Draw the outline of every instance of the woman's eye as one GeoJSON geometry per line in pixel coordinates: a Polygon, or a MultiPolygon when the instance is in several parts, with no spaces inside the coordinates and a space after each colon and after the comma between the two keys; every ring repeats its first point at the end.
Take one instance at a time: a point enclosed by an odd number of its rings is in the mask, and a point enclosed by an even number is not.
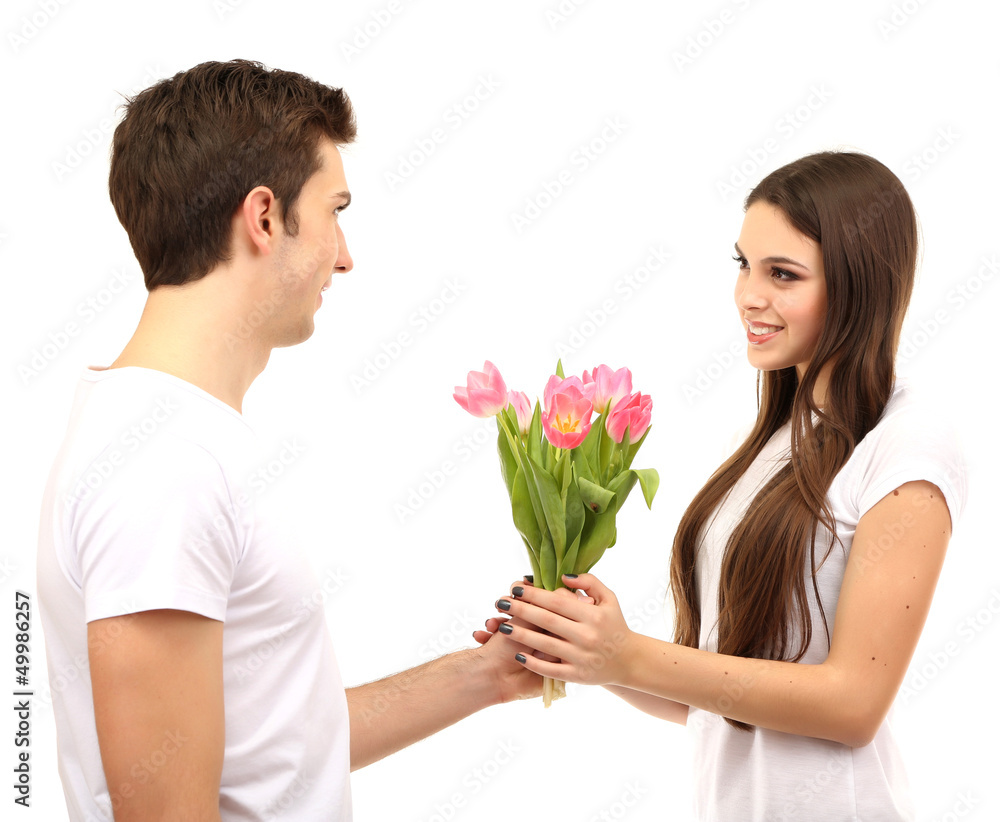
{"type": "Polygon", "coordinates": [[[772,276],[780,280],[787,281],[795,280],[799,279],[798,276],[793,273],[783,269],[777,268],[772,268],[772,276]]]}
{"type": "Polygon", "coordinates": [[[748,261],[743,257],[738,255],[734,255],[733,260],[738,262],[741,269],[748,267],[748,261]]]}

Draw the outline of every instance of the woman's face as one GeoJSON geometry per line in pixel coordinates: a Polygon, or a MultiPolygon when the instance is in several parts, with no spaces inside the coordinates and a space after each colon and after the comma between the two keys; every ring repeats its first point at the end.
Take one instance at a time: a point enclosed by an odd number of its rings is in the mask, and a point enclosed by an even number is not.
{"type": "Polygon", "coordinates": [[[766,371],[782,369],[795,364],[801,379],[813,354],[825,321],[827,305],[825,278],[820,245],[794,228],[781,210],[767,203],[758,201],[747,210],[735,250],[740,267],[735,290],[735,301],[748,338],[748,360],[755,368],[766,371]]]}

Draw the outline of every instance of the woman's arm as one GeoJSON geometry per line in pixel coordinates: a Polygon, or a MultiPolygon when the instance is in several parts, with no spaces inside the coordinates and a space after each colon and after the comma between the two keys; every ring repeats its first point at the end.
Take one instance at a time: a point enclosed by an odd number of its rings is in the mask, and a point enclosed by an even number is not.
{"type": "Polygon", "coordinates": [[[870,743],[881,724],[903,680],[929,609],[951,532],[950,514],[940,489],[927,481],[904,484],[876,504],[858,524],[838,603],[828,659],[816,665],[728,656],[686,647],[630,632],[613,593],[590,574],[569,582],[596,600],[591,605],[526,586],[521,597],[511,599],[510,615],[552,633],[554,637],[519,625],[511,637],[527,646],[562,659],[559,664],[523,654],[519,661],[536,673],[569,681],[626,687],[767,728],[859,746],[870,743]]]}
{"type": "Polygon", "coordinates": [[[657,718],[677,723],[686,726],[689,706],[660,696],[617,685],[605,684],[604,687],[637,709],[657,718]]]}

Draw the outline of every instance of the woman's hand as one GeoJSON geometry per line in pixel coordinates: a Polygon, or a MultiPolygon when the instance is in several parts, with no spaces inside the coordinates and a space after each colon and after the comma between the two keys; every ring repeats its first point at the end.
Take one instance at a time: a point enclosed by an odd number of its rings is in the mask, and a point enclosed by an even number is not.
{"type": "Polygon", "coordinates": [[[596,685],[621,683],[629,666],[629,653],[633,634],[628,627],[614,593],[590,573],[578,576],[564,575],[563,584],[578,589],[576,593],[565,588],[550,592],[519,582],[512,586],[510,597],[501,598],[497,603],[498,610],[514,618],[505,631],[513,640],[545,656],[519,654],[515,659],[528,669],[544,676],[570,682],[596,685]],[[562,662],[553,662],[549,658],[558,658],[562,662]]]}

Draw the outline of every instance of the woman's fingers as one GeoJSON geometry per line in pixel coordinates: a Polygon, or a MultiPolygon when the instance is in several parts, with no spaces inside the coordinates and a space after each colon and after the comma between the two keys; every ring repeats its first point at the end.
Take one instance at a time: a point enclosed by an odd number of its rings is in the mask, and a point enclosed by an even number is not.
{"type": "MultiPolygon", "coordinates": [[[[529,603],[552,613],[573,621],[579,621],[585,618],[587,613],[584,609],[595,603],[586,598],[578,595],[569,589],[561,588],[554,591],[547,591],[543,589],[527,585],[520,581],[512,584],[510,597],[502,598],[499,602],[510,600],[529,603]]],[[[550,625],[535,622],[541,627],[551,630],[550,625]]],[[[502,605],[497,605],[501,611],[505,610],[502,605]]],[[[529,621],[535,621],[526,616],[529,621]]]]}

